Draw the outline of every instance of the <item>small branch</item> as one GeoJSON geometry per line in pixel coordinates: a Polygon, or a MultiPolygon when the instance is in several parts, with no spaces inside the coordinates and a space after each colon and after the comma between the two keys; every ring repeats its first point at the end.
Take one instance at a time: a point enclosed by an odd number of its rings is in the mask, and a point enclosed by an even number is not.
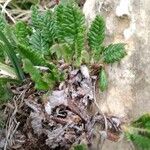
{"type": "Polygon", "coordinates": [[[12,1],[10,0],[6,0],[2,8],[2,13],[4,13],[8,4],[12,1]]]}
{"type": "Polygon", "coordinates": [[[3,8],[4,7],[0,4],[1,9],[2,8],[4,14],[5,12],[7,15],[15,25],[16,22],[14,18],[13,18],[5,8],[3,8]]]}

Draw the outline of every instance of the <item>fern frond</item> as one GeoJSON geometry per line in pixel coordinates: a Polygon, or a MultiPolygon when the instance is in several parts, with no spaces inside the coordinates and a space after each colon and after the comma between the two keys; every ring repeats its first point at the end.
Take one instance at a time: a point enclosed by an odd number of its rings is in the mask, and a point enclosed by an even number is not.
{"type": "Polygon", "coordinates": [[[100,89],[102,92],[106,90],[108,85],[107,76],[105,71],[104,68],[101,68],[99,75],[99,85],[100,89]]]}
{"type": "Polygon", "coordinates": [[[150,148],[150,137],[147,137],[141,134],[133,132],[134,133],[128,133],[130,132],[126,133],[126,135],[127,139],[133,142],[138,149],[143,150],[149,150],[150,148]]]}
{"type": "Polygon", "coordinates": [[[87,146],[84,144],[81,144],[74,146],[74,150],[87,150],[87,146]]]}
{"type": "Polygon", "coordinates": [[[4,49],[4,47],[3,43],[0,42],[0,61],[3,62],[5,61],[5,57],[3,49],[4,49]]]}
{"type": "Polygon", "coordinates": [[[88,39],[89,45],[92,51],[93,50],[95,52],[103,50],[100,48],[102,47],[100,47],[104,40],[105,36],[105,23],[104,19],[100,16],[96,16],[95,20],[93,21],[89,30],[88,37],[88,39]]]}
{"type": "Polygon", "coordinates": [[[93,60],[91,61],[97,63],[100,62],[101,64],[101,57],[103,50],[104,52],[105,47],[103,46],[99,46],[99,50],[93,52],[91,57],[93,60]]]}
{"type": "Polygon", "coordinates": [[[64,80],[64,78],[63,74],[57,67],[57,66],[51,63],[50,66],[48,66],[50,70],[51,76],[51,80],[52,80],[59,83],[60,82],[64,80]]]}
{"type": "Polygon", "coordinates": [[[139,128],[145,128],[150,130],[150,114],[144,114],[144,115],[140,117],[140,118],[133,122],[132,121],[132,126],[139,128]]]}
{"type": "Polygon", "coordinates": [[[47,10],[45,14],[44,20],[44,24],[41,33],[42,31],[42,35],[46,41],[50,43],[51,46],[55,38],[55,23],[53,15],[51,11],[49,10],[47,10]]]}
{"type": "Polygon", "coordinates": [[[14,32],[14,33],[16,37],[18,42],[24,45],[28,46],[29,44],[28,36],[31,34],[31,30],[27,25],[25,22],[21,21],[16,23],[14,29],[15,27],[14,32]]]}
{"type": "Polygon", "coordinates": [[[5,25],[6,25],[6,21],[2,15],[0,15],[0,31],[4,31],[5,25]]]}
{"type": "Polygon", "coordinates": [[[57,35],[59,42],[66,43],[68,43],[72,48],[74,52],[75,56],[74,58],[77,60],[81,58],[81,53],[84,48],[84,44],[85,28],[84,24],[85,24],[84,20],[84,16],[78,7],[74,5],[75,6],[67,5],[68,6],[59,5],[57,9],[56,10],[56,17],[57,35]]]}
{"type": "Polygon", "coordinates": [[[23,58],[27,58],[28,59],[35,65],[45,65],[46,63],[44,58],[43,55],[42,55],[38,52],[31,49],[20,44],[19,44],[17,49],[19,53],[23,58]]]}
{"type": "Polygon", "coordinates": [[[45,73],[42,78],[43,81],[48,84],[48,89],[51,90],[52,90],[55,85],[57,80],[52,78],[54,77],[53,76],[54,72],[50,73],[45,73]]]}
{"type": "Polygon", "coordinates": [[[126,130],[125,132],[126,134],[127,139],[133,142],[135,145],[136,146],[140,149],[143,150],[149,150],[150,148],[150,114],[146,114],[140,117],[140,118],[133,122],[131,124],[126,130]]]}
{"type": "Polygon", "coordinates": [[[43,39],[50,43],[51,46],[54,39],[55,35],[54,26],[55,20],[54,22],[53,13],[49,10],[48,10],[44,12],[39,12],[38,8],[35,6],[33,6],[32,9],[32,15],[31,19],[32,25],[33,26],[35,30],[40,30],[42,35],[45,38],[43,39]]]}
{"type": "Polygon", "coordinates": [[[56,70],[54,66],[52,70],[52,67],[50,72],[47,72],[43,73],[39,71],[41,70],[38,70],[38,68],[34,66],[30,60],[26,59],[24,59],[23,62],[24,66],[23,64],[24,71],[30,75],[32,80],[35,82],[35,88],[39,90],[48,90],[52,89],[55,85],[56,82],[59,81],[60,77],[60,74],[57,69],[56,70]]]}
{"type": "Polygon", "coordinates": [[[31,17],[31,24],[34,28],[35,29],[42,29],[43,25],[43,16],[39,11],[37,7],[38,6],[32,6],[31,8],[32,12],[31,17]]]}
{"type": "Polygon", "coordinates": [[[117,44],[111,44],[107,47],[105,48],[103,53],[102,56],[104,62],[110,64],[108,63],[113,63],[117,61],[120,61],[126,54],[125,49],[124,45],[125,47],[125,44],[121,43],[117,44]]]}
{"type": "Polygon", "coordinates": [[[41,31],[38,30],[36,31],[31,35],[30,39],[29,43],[30,41],[31,47],[32,49],[39,52],[39,53],[43,54],[47,54],[49,49],[49,44],[48,43],[42,35],[41,31]]]}

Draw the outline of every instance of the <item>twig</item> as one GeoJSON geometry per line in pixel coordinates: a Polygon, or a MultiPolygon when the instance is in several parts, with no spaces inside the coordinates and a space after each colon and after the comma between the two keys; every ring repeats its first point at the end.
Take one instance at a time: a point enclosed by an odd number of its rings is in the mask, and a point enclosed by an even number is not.
{"type": "Polygon", "coordinates": [[[17,130],[20,124],[20,122],[17,122],[16,118],[15,118],[17,111],[18,113],[18,108],[22,107],[21,106],[22,101],[23,102],[25,95],[25,94],[28,89],[28,88],[26,89],[22,92],[21,93],[17,98],[16,96],[13,98],[14,106],[10,106],[8,105],[9,108],[14,110],[10,117],[9,118],[8,122],[7,120],[6,129],[6,139],[4,147],[4,150],[7,150],[7,145],[10,145],[10,147],[13,143],[12,138],[13,140],[13,137],[17,130]],[[19,101],[19,103],[17,106],[17,101],[19,101]]]}
{"type": "MultiPolygon", "coordinates": [[[[60,130],[58,133],[51,133],[51,137],[49,137],[50,140],[58,138],[60,135],[64,133],[64,131],[73,123],[68,123],[61,129],[60,130]]],[[[55,132],[55,131],[54,130],[54,132],[55,132]]]]}
{"type": "Polygon", "coordinates": [[[8,130],[6,132],[6,139],[4,147],[4,150],[7,150],[7,146],[9,139],[10,134],[13,124],[10,125],[12,126],[9,126],[8,130]]]}
{"type": "Polygon", "coordinates": [[[4,4],[2,9],[2,13],[4,13],[5,9],[10,2],[12,1],[10,0],[6,0],[4,4]]]}
{"type": "Polygon", "coordinates": [[[7,16],[11,19],[14,24],[15,24],[16,21],[14,19],[9,13],[6,9],[5,10],[1,4],[0,5],[1,9],[2,7],[3,12],[7,14],[7,16]]]}
{"type": "Polygon", "coordinates": [[[20,124],[20,123],[19,121],[16,125],[15,129],[13,131],[10,136],[10,141],[14,135],[20,124]]]}
{"type": "MultiPolygon", "coordinates": [[[[8,130],[6,130],[6,136],[7,134],[6,139],[6,141],[4,146],[4,150],[8,150],[7,149],[8,142],[10,142],[13,136],[12,134],[16,133],[14,132],[12,132],[12,131],[14,127],[14,122],[15,124],[14,119],[14,118],[16,114],[18,109],[17,110],[17,105],[15,99],[16,98],[13,99],[14,103],[15,107],[14,105],[14,110],[8,122],[8,130]]],[[[15,126],[16,131],[17,130],[18,126],[17,127],[17,129],[15,126]]]]}

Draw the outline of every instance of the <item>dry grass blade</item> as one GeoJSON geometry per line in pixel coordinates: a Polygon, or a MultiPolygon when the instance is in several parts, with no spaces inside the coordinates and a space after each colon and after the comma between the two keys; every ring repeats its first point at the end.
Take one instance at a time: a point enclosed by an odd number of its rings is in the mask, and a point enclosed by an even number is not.
{"type": "Polygon", "coordinates": [[[17,130],[19,123],[17,123],[15,116],[17,112],[18,108],[17,107],[15,98],[13,99],[14,103],[14,109],[12,115],[8,119],[6,127],[6,141],[4,146],[4,150],[7,150],[8,145],[11,145],[13,136],[14,135],[16,130],[17,130]]]}
{"type": "Polygon", "coordinates": [[[2,13],[4,13],[7,6],[12,0],[6,0],[4,4],[2,9],[2,13]]]}
{"type": "MultiPolygon", "coordinates": [[[[0,0],[0,4],[1,12],[2,14],[6,14],[10,20],[11,21],[14,23],[16,23],[16,22],[21,20],[27,22],[28,22],[31,16],[31,10],[29,9],[24,9],[17,5],[14,1],[10,0],[0,0]]],[[[44,11],[49,8],[53,8],[56,4],[56,2],[52,0],[53,1],[43,1],[41,0],[40,3],[39,7],[41,11],[44,11]]],[[[27,1],[23,1],[24,4],[27,1]]],[[[34,4],[34,3],[35,2],[31,3],[34,4]]],[[[20,1],[21,3],[21,0],[20,1]]]]}
{"type": "Polygon", "coordinates": [[[20,122],[18,122],[16,116],[17,118],[17,113],[19,113],[21,108],[24,104],[22,103],[24,103],[24,99],[26,94],[26,92],[28,89],[30,85],[29,83],[29,86],[25,89],[17,96],[18,95],[14,96],[14,97],[12,101],[14,102],[12,103],[10,103],[6,104],[6,107],[4,112],[8,114],[8,119],[6,125],[6,137],[5,141],[4,150],[8,150],[7,149],[12,147],[15,143],[16,142],[15,135],[17,131],[20,124],[20,122]]]}
{"type": "Polygon", "coordinates": [[[0,4],[0,6],[3,11],[3,13],[7,13],[6,14],[14,24],[15,23],[17,22],[15,20],[8,11],[4,8],[3,9],[3,5],[0,4]]]}

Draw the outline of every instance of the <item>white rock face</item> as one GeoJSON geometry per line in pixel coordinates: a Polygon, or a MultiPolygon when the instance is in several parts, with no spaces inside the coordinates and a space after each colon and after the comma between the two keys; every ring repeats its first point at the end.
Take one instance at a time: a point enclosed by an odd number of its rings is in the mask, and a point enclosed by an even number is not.
{"type": "Polygon", "coordinates": [[[125,15],[130,16],[130,13],[131,9],[130,11],[131,7],[130,0],[120,0],[119,4],[116,9],[116,15],[119,17],[121,17],[125,15]]]}
{"type": "MultiPolygon", "coordinates": [[[[87,0],[84,8],[84,12],[87,16],[87,20],[93,20],[96,14],[103,15],[106,19],[106,24],[107,30],[106,35],[106,44],[112,42],[110,43],[122,42],[126,43],[126,50],[128,55],[118,64],[114,64],[107,68],[109,75],[109,88],[106,92],[98,94],[99,104],[103,112],[106,112],[113,115],[124,116],[131,118],[134,118],[146,112],[150,112],[150,50],[150,1],[148,0],[104,0],[87,0]]],[[[121,149],[130,150],[131,149],[130,145],[126,144],[122,147],[122,145],[114,144],[107,144],[104,146],[104,150],[119,150],[121,149]]]]}
{"type": "Polygon", "coordinates": [[[91,22],[92,19],[93,21],[93,17],[94,19],[96,15],[95,10],[96,0],[87,0],[85,4],[84,5],[83,12],[85,15],[85,19],[86,17],[87,22],[91,22]]]}

